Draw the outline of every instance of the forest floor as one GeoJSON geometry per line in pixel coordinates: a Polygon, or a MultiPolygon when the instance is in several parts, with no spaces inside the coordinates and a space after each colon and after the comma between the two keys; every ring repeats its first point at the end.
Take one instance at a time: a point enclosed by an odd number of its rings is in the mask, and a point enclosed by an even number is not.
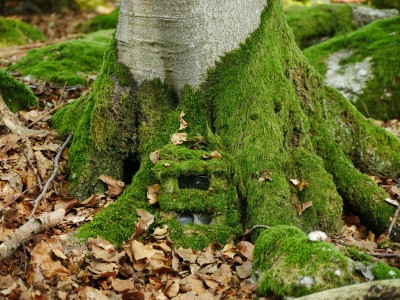
{"type": "MultiPolygon", "coordinates": [[[[16,77],[30,87],[39,99],[40,108],[18,113],[19,120],[27,127],[45,132],[39,136],[20,136],[12,134],[0,136],[0,241],[5,241],[21,232],[21,226],[29,220],[35,201],[43,194],[35,214],[36,219],[46,214],[58,212],[62,213],[62,220],[26,237],[23,242],[11,255],[0,260],[0,298],[9,299],[251,299],[256,297],[256,279],[252,272],[252,253],[254,246],[244,237],[233,244],[221,245],[213,243],[202,251],[190,249],[175,249],[173,243],[168,239],[168,228],[148,229],[153,221],[153,216],[144,211],[138,211],[139,216],[135,230],[135,237],[125,243],[122,249],[117,249],[102,238],[90,239],[87,244],[74,243],[70,236],[80,225],[91,220],[95,214],[114,202],[126,186],[109,177],[103,180],[109,189],[102,195],[96,194],[81,202],[68,194],[68,147],[61,152],[61,148],[67,137],[61,136],[50,127],[51,116],[56,110],[90,91],[90,87],[74,86],[56,86],[49,82],[40,81],[13,73],[16,77]],[[54,162],[58,153],[60,158],[54,180],[49,180],[55,168],[54,162]],[[47,180],[50,185],[45,189],[47,180]]],[[[391,243],[389,247],[380,246],[387,236],[379,236],[367,229],[356,215],[347,212],[343,217],[345,223],[339,235],[330,237],[331,243],[340,249],[344,245],[352,245],[394,267],[400,267],[400,244],[391,243]]],[[[68,25],[86,18],[87,16],[62,17],[65,23],[53,27],[53,36],[47,33],[51,42],[73,37],[75,33],[68,25]]],[[[372,178],[389,193],[393,205],[399,205],[400,193],[400,181],[396,178],[372,178]]],[[[7,65],[16,61],[28,50],[29,46],[9,49],[0,49],[0,64],[7,65]]],[[[376,123],[400,137],[400,119],[376,123]]],[[[43,22],[43,17],[40,22],[44,28],[52,22],[43,22]]],[[[49,21],[56,15],[48,15],[49,21]]]]}

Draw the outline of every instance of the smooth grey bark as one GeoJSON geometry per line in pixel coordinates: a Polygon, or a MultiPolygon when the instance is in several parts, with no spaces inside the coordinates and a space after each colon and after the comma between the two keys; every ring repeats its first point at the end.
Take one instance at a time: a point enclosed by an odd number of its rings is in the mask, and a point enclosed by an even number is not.
{"type": "Polygon", "coordinates": [[[118,28],[116,36],[120,62],[128,67],[137,82],[159,78],[163,80],[179,95],[184,85],[188,84],[194,87],[198,86],[204,78],[207,71],[223,53],[228,52],[238,47],[259,25],[261,14],[267,4],[267,0],[156,0],[152,1],[126,0],[121,3],[118,28]]]}

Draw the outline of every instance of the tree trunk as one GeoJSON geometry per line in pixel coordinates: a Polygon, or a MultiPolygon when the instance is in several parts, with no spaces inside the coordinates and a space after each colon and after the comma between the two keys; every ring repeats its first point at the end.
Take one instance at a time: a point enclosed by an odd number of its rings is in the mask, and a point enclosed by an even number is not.
{"type": "MultiPolygon", "coordinates": [[[[321,78],[309,65],[296,45],[292,34],[286,23],[279,0],[261,1],[228,0],[215,2],[189,0],[152,2],[131,0],[122,2],[120,18],[116,38],[105,56],[102,70],[95,83],[93,93],[59,112],[54,119],[55,126],[63,132],[76,132],[70,152],[71,186],[73,193],[82,198],[102,189],[98,176],[105,174],[127,181],[133,176],[132,184],[115,203],[97,215],[94,220],[80,229],[81,237],[101,235],[114,243],[119,244],[131,236],[137,216],[136,209],[142,208],[156,214],[157,224],[168,224],[171,238],[179,245],[201,248],[213,241],[224,243],[240,232],[241,226],[250,227],[257,224],[275,225],[282,224],[295,225],[306,231],[317,229],[331,233],[340,230],[343,202],[363,218],[364,222],[378,233],[386,230],[395,209],[383,200],[388,196],[367,175],[398,177],[400,168],[400,141],[365,118],[336,91],[324,86],[321,78]],[[171,137],[183,137],[178,132],[185,133],[187,140],[178,146],[171,142],[171,137]],[[150,154],[157,150],[159,161],[150,161],[150,154]],[[152,204],[148,203],[147,194],[150,189],[152,204]],[[83,114],[77,123],[77,113],[83,114]]],[[[395,226],[393,237],[399,239],[399,227],[395,226]]]]}

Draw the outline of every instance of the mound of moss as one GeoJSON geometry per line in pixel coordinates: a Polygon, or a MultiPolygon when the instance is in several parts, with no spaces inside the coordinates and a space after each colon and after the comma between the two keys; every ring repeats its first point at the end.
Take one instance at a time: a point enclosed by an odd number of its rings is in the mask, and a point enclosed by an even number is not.
{"type": "Polygon", "coordinates": [[[307,6],[291,6],[286,12],[286,19],[294,34],[297,45],[302,49],[338,34],[343,34],[355,30],[357,27],[353,20],[352,9],[350,5],[336,5],[322,4],[324,5],[307,6]]]}
{"type": "Polygon", "coordinates": [[[28,24],[20,21],[19,20],[7,19],[3,17],[0,17],[0,47],[6,47],[18,45],[23,45],[33,41],[44,40],[45,38],[42,32],[28,24]]]}
{"type": "Polygon", "coordinates": [[[100,30],[111,29],[115,29],[117,26],[119,13],[119,9],[115,9],[112,13],[104,15],[98,15],[92,19],[78,25],[78,29],[85,33],[94,32],[100,30]]]}
{"type": "Polygon", "coordinates": [[[371,280],[391,279],[400,278],[400,270],[390,267],[382,262],[356,262],[336,249],[331,244],[317,241],[310,241],[307,235],[299,229],[293,226],[280,225],[264,231],[256,241],[254,252],[254,268],[260,275],[258,291],[260,295],[265,296],[285,297],[289,296],[296,297],[305,295],[332,288],[347,285],[361,281],[360,274],[371,280]]]}
{"type": "MultiPolygon", "coordinates": [[[[32,75],[36,78],[43,80],[50,81],[54,83],[73,85],[86,85],[87,81],[86,76],[98,73],[102,64],[103,55],[112,37],[113,30],[101,31],[88,35],[82,39],[66,41],[55,45],[51,45],[37,49],[30,50],[24,58],[17,64],[18,70],[25,76],[32,75]]],[[[16,68],[14,64],[11,68],[16,68]]]]}
{"type": "Polygon", "coordinates": [[[29,109],[31,107],[37,105],[36,98],[31,90],[27,88],[24,84],[20,82],[6,72],[0,70],[0,93],[6,104],[11,111],[14,112],[25,109],[29,109]]]}
{"type": "Polygon", "coordinates": [[[360,29],[348,34],[342,36],[338,36],[318,45],[308,48],[303,51],[309,62],[323,75],[328,75],[332,73],[332,70],[328,71],[328,58],[333,58],[339,56],[339,66],[342,68],[336,71],[338,74],[344,73],[354,66],[366,65],[358,70],[356,76],[368,76],[365,86],[358,87],[356,91],[352,91],[345,87],[341,90],[339,86],[334,86],[346,94],[351,94],[354,105],[365,115],[369,117],[385,120],[393,118],[399,118],[400,114],[400,84],[400,17],[396,17],[388,19],[378,20],[360,29]]]}

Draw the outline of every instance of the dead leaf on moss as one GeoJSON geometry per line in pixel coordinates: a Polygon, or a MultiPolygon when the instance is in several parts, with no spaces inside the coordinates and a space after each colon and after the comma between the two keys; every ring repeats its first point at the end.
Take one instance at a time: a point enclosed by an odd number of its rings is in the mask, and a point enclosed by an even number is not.
{"type": "Polygon", "coordinates": [[[391,204],[397,207],[398,205],[399,207],[400,203],[398,201],[390,199],[391,198],[386,198],[385,200],[386,202],[391,204]]]}
{"type": "Polygon", "coordinates": [[[246,259],[251,261],[253,258],[254,245],[252,243],[245,241],[240,241],[236,246],[240,252],[246,259]]]}
{"type": "Polygon", "coordinates": [[[106,193],[107,194],[111,197],[113,197],[117,196],[121,194],[124,188],[125,184],[124,182],[117,180],[107,175],[102,175],[98,178],[106,184],[108,189],[106,193]]]}
{"type": "Polygon", "coordinates": [[[203,158],[208,159],[213,158],[218,159],[222,158],[222,155],[217,151],[213,151],[209,154],[207,154],[203,155],[203,158]]]}
{"type": "Polygon", "coordinates": [[[147,187],[147,196],[149,204],[152,205],[158,202],[159,190],[161,189],[161,185],[159,184],[154,184],[147,187]]]}
{"type": "Polygon", "coordinates": [[[302,203],[300,207],[299,212],[300,215],[307,209],[311,207],[312,207],[313,203],[312,201],[310,201],[302,203]]]}
{"type": "Polygon", "coordinates": [[[179,131],[186,129],[188,126],[187,122],[182,118],[185,116],[185,113],[182,111],[180,114],[178,119],[180,123],[180,126],[179,131]]]}
{"type": "Polygon", "coordinates": [[[160,153],[160,150],[156,150],[152,152],[151,151],[150,157],[150,161],[154,164],[156,164],[158,162],[160,153]]]}
{"type": "Polygon", "coordinates": [[[158,240],[163,239],[167,236],[168,232],[168,225],[165,224],[162,228],[159,227],[155,228],[154,232],[153,232],[152,236],[158,240]]]}
{"type": "Polygon", "coordinates": [[[308,187],[308,183],[305,181],[301,181],[297,179],[290,179],[291,183],[296,186],[296,188],[300,191],[301,191],[307,188],[308,187]]]}
{"type": "Polygon", "coordinates": [[[179,145],[182,144],[187,141],[187,134],[185,133],[174,133],[171,138],[171,142],[175,145],[179,145]]]}
{"type": "Polygon", "coordinates": [[[272,181],[271,174],[269,170],[265,169],[263,171],[262,169],[261,176],[258,180],[259,183],[266,181],[266,180],[271,181],[272,181]]]}

